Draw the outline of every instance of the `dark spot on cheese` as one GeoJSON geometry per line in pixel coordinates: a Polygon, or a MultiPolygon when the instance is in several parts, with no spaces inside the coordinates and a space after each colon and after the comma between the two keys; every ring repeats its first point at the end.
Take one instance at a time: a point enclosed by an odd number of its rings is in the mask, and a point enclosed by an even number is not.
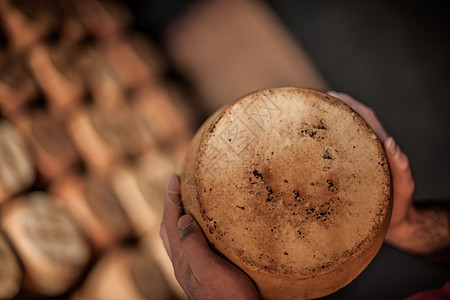
{"type": "Polygon", "coordinates": [[[331,154],[331,151],[328,149],[326,149],[325,153],[322,155],[323,159],[330,159],[330,160],[334,159],[331,154]]]}
{"type": "Polygon", "coordinates": [[[264,180],[263,179],[262,173],[258,172],[255,168],[255,170],[252,171],[254,172],[252,172],[254,176],[258,179],[264,180]]]}

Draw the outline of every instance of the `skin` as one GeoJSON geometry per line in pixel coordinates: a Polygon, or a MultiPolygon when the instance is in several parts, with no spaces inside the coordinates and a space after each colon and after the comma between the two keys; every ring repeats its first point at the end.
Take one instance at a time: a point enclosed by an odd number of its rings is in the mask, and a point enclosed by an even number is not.
{"type": "Polygon", "coordinates": [[[384,146],[389,163],[393,181],[394,195],[394,200],[392,214],[389,229],[385,238],[386,242],[408,253],[425,256],[433,255],[433,253],[450,246],[450,217],[448,211],[434,207],[420,209],[413,205],[413,197],[415,185],[407,155],[402,151],[393,138],[388,135],[372,110],[345,93],[329,92],[330,95],[339,99],[351,107],[363,117],[372,128],[384,146]]]}
{"type": "Polygon", "coordinates": [[[181,205],[180,192],[180,179],[178,175],[172,175],[167,184],[164,197],[164,209],[160,232],[164,245],[173,264],[175,276],[178,281],[190,299],[213,299],[217,300],[226,299],[260,299],[259,294],[254,284],[246,274],[226,260],[214,253],[210,248],[202,231],[197,223],[192,216],[184,213],[181,205]]]}
{"type": "MultiPolygon", "coordinates": [[[[175,276],[189,298],[201,300],[206,299],[260,299],[257,289],[249,277],[237,267],[215,253],[210,247],[201,229],[191,215],[184,214],[181,202],[179,176],[174,173],[169,180],[165,190],[164,199],[164,210],[160,230],[160,234],[173,265],[175,276]]],[[[428,255],[450,245],[449,218],[448,212],[437,210],[419,210],[413,204],[414,182],[411,171],[408,158],[401,150],[393,138],[389,136],[377,118],[373,110],[346,94],[335,92],[327,92],[332,96],[339,99],[351,107],[363,117],[372,128],[384,146],[389,163],[393,180],[394,200],[392,215],[389,229],[386,236],[386,242],[409,253],[421,255],[428,255]]]]}

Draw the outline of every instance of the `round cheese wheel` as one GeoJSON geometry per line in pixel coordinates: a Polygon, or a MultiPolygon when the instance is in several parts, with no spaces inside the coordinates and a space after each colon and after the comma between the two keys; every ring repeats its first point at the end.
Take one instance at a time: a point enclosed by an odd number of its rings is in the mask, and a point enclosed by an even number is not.
{"type": "Polygon", "coordinates": [[[23,272],[21,267],[19,261],[10,245],[4,236],[4,234],[0,231],[0,266],[1,264],[0,273],[0,299],[13,299],[19,291],[21,287],[22,283],[23,276],[23,272]]]}
{"type": "Polygon", "coordinates": [[[184,163],[181,181],[181,194],[185,210],[193,215],[203,230],[212,248],[223,255],[249,275],[255,283],[264,299],[292,299],[315,298],[327,295],[345,286],[367,266],[379,250],[388,227],[392,208],[390,171],[383,147],[366,121],[341,101],[319,91],[289,87],[262,90],[246,96],[219,110],[205,122],[194,137],[184,163]]]}
{"type": "Polygon", "coordinates": [[[44,192],[37,191],[9,200],[2,206],[1,223],[2,229],[16,251],[24,268],[24,285],[31,290],[45,296],[53,296],[62,294],[72,287],[84,272],[91,258],[91,252],[88,242],[79,230],[78,226],[71,218],[67,211],[58,204],[54,196],[44,192]]]}
{"type": "Polygon", "coordinates": [[[116,247],[105,253],[95,265],[88,275],[82,286],[73,293],[73,300],[100,300],[104,299],[119,300],[123,299],[144,300],[151,299],[166,300],[177,299],[174,295],[156,263],[143,248],[136,248],[116,247]]]}

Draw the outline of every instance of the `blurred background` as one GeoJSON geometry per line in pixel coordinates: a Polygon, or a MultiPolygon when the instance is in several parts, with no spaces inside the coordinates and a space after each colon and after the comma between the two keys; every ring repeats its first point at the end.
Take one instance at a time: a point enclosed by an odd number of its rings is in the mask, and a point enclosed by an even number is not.
{"type": "MultiPolygon", "coordinates": [[[[198,1],[168,0],[164,1],[78,0],[0,0],[0,299],[186,299],[176,282],[158,234],[163,188],[170,173],[179,171],[184,151],[199,125],[217,108],[258,89],[290,85],[346,92],[374,109],[384,126],[409,156],[416,183],[415,199],[420,205],[435,202],[450,204],[450,158],[450,38],[449,10],[439,1],[365,1],[347,0],[339,1],[233,0],[198,1]]],[[[363,273],[347,287],[326,298],[333,299],[401,299],[423,290],[441,287],[450,277],[450,270],[383,245],[375,259],[363,273]]]]}

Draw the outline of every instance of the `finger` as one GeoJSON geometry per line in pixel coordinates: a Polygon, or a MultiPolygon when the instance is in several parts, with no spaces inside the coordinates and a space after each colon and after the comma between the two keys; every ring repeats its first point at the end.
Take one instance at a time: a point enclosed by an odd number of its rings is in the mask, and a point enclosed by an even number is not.
{"type": "Polygon", "coordinates": [[[386,150],[386,154],[388,159],[392,176],[392,180],[394,185],[394,193],[393,222],[398,221],[394,218],[401,218],[405,216],[409,207],[411,206],[415,186],[414,181],[410,167],[408,157],[402,152],[400,148],[392,137],[389,137],[384,144],[386,150]]]}
{"type": "Polygon", "coordinates": [[[352,97],[344,93],[334,92],[336,91],[329,91],[328,94],[340,100],[349,106],[359,114],[369,125],[382,143],[387,139],[388,135],[389,136],[372,109],[358,101],[352,97]]]}
{"type": "Polygon", "coordinates": [[[165,244],[166,248],[170,253],[169,255],[173,262],[174,256],[179,256],[180,250],[179,238],[177,224],[178,220],[182,214],[182,209],[180,197],[180,193],[179,178],[177,174],[173,174],[169,179],[164,192],[164,205],[162,218],[161,223],[161,230],[162,238],[164,234],[166,240],[165,244]]]}
{"type": "Polygon", "coordinates": [[[161,225],[160,228],[160,236],[163,242],[164,247],[170,259],[172,260],[172,254],[171,252],[169,243],[166,228],[165,230],[165,226],[161,225]]]}
{"type": "Polygon", "coordinates": [[[395,186],[398,186],[395,191],[398,195],[412,197],[414,189],[414,181],[411,170],[408,157],[402,152],[400,148],[392,137],[389,137],[385,143],[386,154],[388,159],[395,186]]]}
{"type": "Polygon", "coordinates": [[[365,105],[361,103],[352,97],[347,94],[334,91],[329,91],[328,94],[340,100],[346,104],[354,109],[357,107],[363,106],[365,105]]]}
{"type": "Polygon", "coordinates": [[[191,215],[184,215],[179,219],[178,223],[180,243],[183,255],[190,267],[194,276],[201,282],[205,280],[210,280],[216,274],[220,273],[220,268],[223,268],[224,262],[222,258],[218,256],[211,250],[201,229],[191,215]]]}

